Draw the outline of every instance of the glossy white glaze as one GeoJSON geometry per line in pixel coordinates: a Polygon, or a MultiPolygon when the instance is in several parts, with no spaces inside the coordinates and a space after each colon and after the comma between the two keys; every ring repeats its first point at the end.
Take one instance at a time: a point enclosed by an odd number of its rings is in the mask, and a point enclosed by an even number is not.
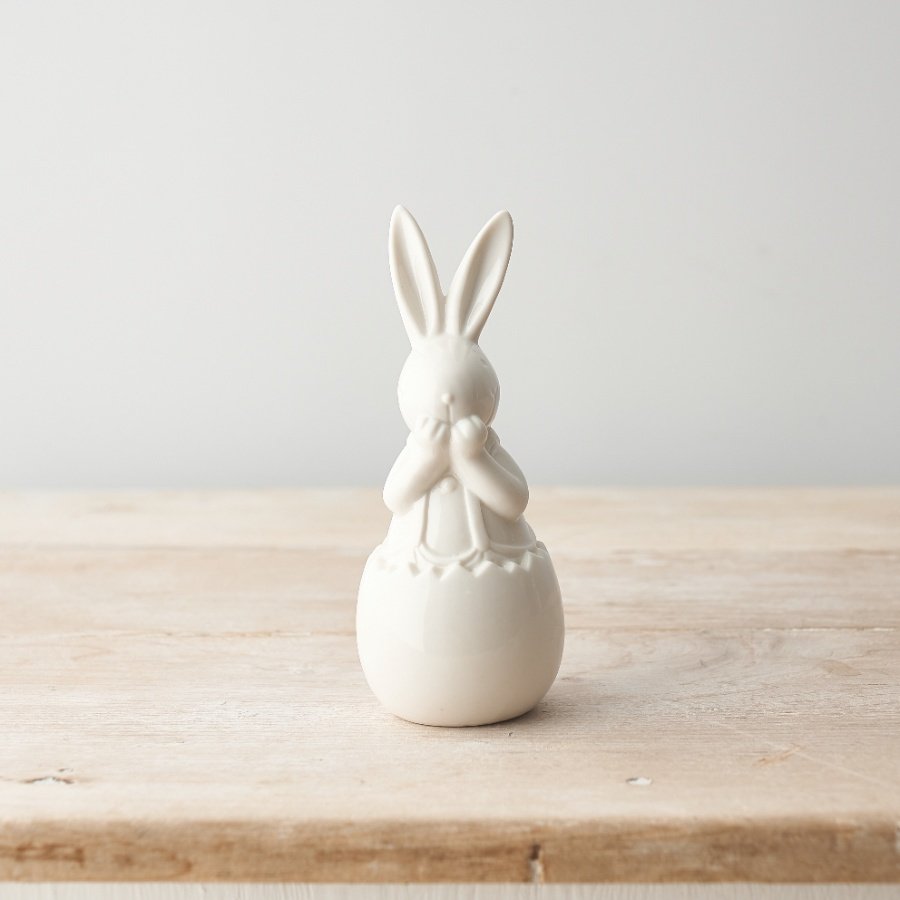
{"type": "Polygon", "coordinates": [[[497,409],[500,383],[477,342],[502,284],[512,248],[512,219],[506,211],[494,216],[473,241],[444,296],[429,249],[415,219],[400,206],[392,217],[389,242],[391,271],[400,310],[412,347],[399,379],[398,398],[410,435],[386,480],[383,499],[394,515],[387,537],[368,560],[360,586],[357,615],[357,639],[362,667],[375,694],[390,711],[414,722],[436,725],[478,725],[521,715],[540,701],[557,675],[563,647],[564,627],[560,591],[550,557],[523,517],[529,494],[524,476],[491,427],[497,409]]]}

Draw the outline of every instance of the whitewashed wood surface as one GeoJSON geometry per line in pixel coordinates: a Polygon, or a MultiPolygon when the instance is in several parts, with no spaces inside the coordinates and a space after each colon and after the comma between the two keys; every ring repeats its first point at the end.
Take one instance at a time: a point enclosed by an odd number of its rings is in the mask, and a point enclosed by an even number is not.
{"type": "Polygon", "coordinates": [[[706,885],[690,884],[653,885],[629,884],[579,885],[546,885],[536,886],[491,884],[360,885],[246,884],[242,885],[125,883],[119,884],[94,884],[72,883],[44,884],[0,883],[0,896],[5,900],[898,900],[897,885],[801,885],[733,884],[706,885]]]}
{"type": "MultiPolygon", "coordinates": [[[[900,490],[867,490],[535,491],[528,517],[556,560],[566,606],[569,639],[559,679],[539,709],[519,720],[479,729],[433,730],[398,721],[376,706],[359,672],[353,638],[354,596],[365,555],[382,536],[387,518],[375,491],[0,495],[0,881],[475,882],[898,882],[900,799],[900,490]]],[[[187,896],[219,896],[219,888],[184,885],[187,896]]]]}

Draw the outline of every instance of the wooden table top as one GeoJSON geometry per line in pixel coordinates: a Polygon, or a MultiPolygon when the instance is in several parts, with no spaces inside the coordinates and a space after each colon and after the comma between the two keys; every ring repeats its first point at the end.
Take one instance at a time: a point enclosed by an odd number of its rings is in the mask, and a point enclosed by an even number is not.
{"type": "Polygon", "coordinates": [[[365,556],[382,537],[388,519],[376,491],[310,491],[0,495],[0,880],[471,881],[899,881],[900,873],[900,490],[536,490],[527,517],[554,557],[567,611],[567,646],[558,680],[538,709],[517,720],[483,728],[433,729],[398,721],[376,705],[357,665],[354,637],[355,593],[365,556]]]}

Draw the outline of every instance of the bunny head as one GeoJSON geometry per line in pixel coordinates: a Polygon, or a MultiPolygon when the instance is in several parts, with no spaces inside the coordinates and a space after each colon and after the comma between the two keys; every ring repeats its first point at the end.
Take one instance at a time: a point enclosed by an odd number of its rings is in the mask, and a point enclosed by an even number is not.
{"type": "Polygon", "coordinates": [[[512,249],[513,225],[509,212],[498,212],[484,227],[471,244],[444,296],[431,254],[420,228],[407,210],[398,206],[393,213],[390,227],[389,250],[391,274],[401,314],[412,348],[400,374],[398,395],[402,416],[412,431],[424,416],[452,423],[475,414],[488,425],[495,416],[499,398],[499,383],[493,368],[477,342],[503,282],[512,249]]]}

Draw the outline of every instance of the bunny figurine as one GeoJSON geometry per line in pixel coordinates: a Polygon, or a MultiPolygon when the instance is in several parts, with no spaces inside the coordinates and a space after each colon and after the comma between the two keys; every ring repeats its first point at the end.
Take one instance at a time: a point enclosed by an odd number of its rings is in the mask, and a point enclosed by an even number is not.
{"type": "Polygon", "coordinates": [[[399,377],[398,394],[402,416],[411,432],[386,481],[383,500],[394,515],[385,540],[369,557],[361,580],[357,609],[357,638],[360,660],[370,687],[385,707],[400,717],[421,724],[452,726],[481,725],[511,718],[527,712],[546,694],[557,674],[563,649],[564,627],[560,589],[549,554],[523,518],[529,489],[522,473],[491,427],[498,406],[498,377],[477,342],[504,280],[512,248],[513,224],[508,212],[497,213],[474,239],[444,296],[426,240],[409,211],[397,206],[390,223],[389,250],[391,274],[401,314],[412,348],[399,377]]]}

